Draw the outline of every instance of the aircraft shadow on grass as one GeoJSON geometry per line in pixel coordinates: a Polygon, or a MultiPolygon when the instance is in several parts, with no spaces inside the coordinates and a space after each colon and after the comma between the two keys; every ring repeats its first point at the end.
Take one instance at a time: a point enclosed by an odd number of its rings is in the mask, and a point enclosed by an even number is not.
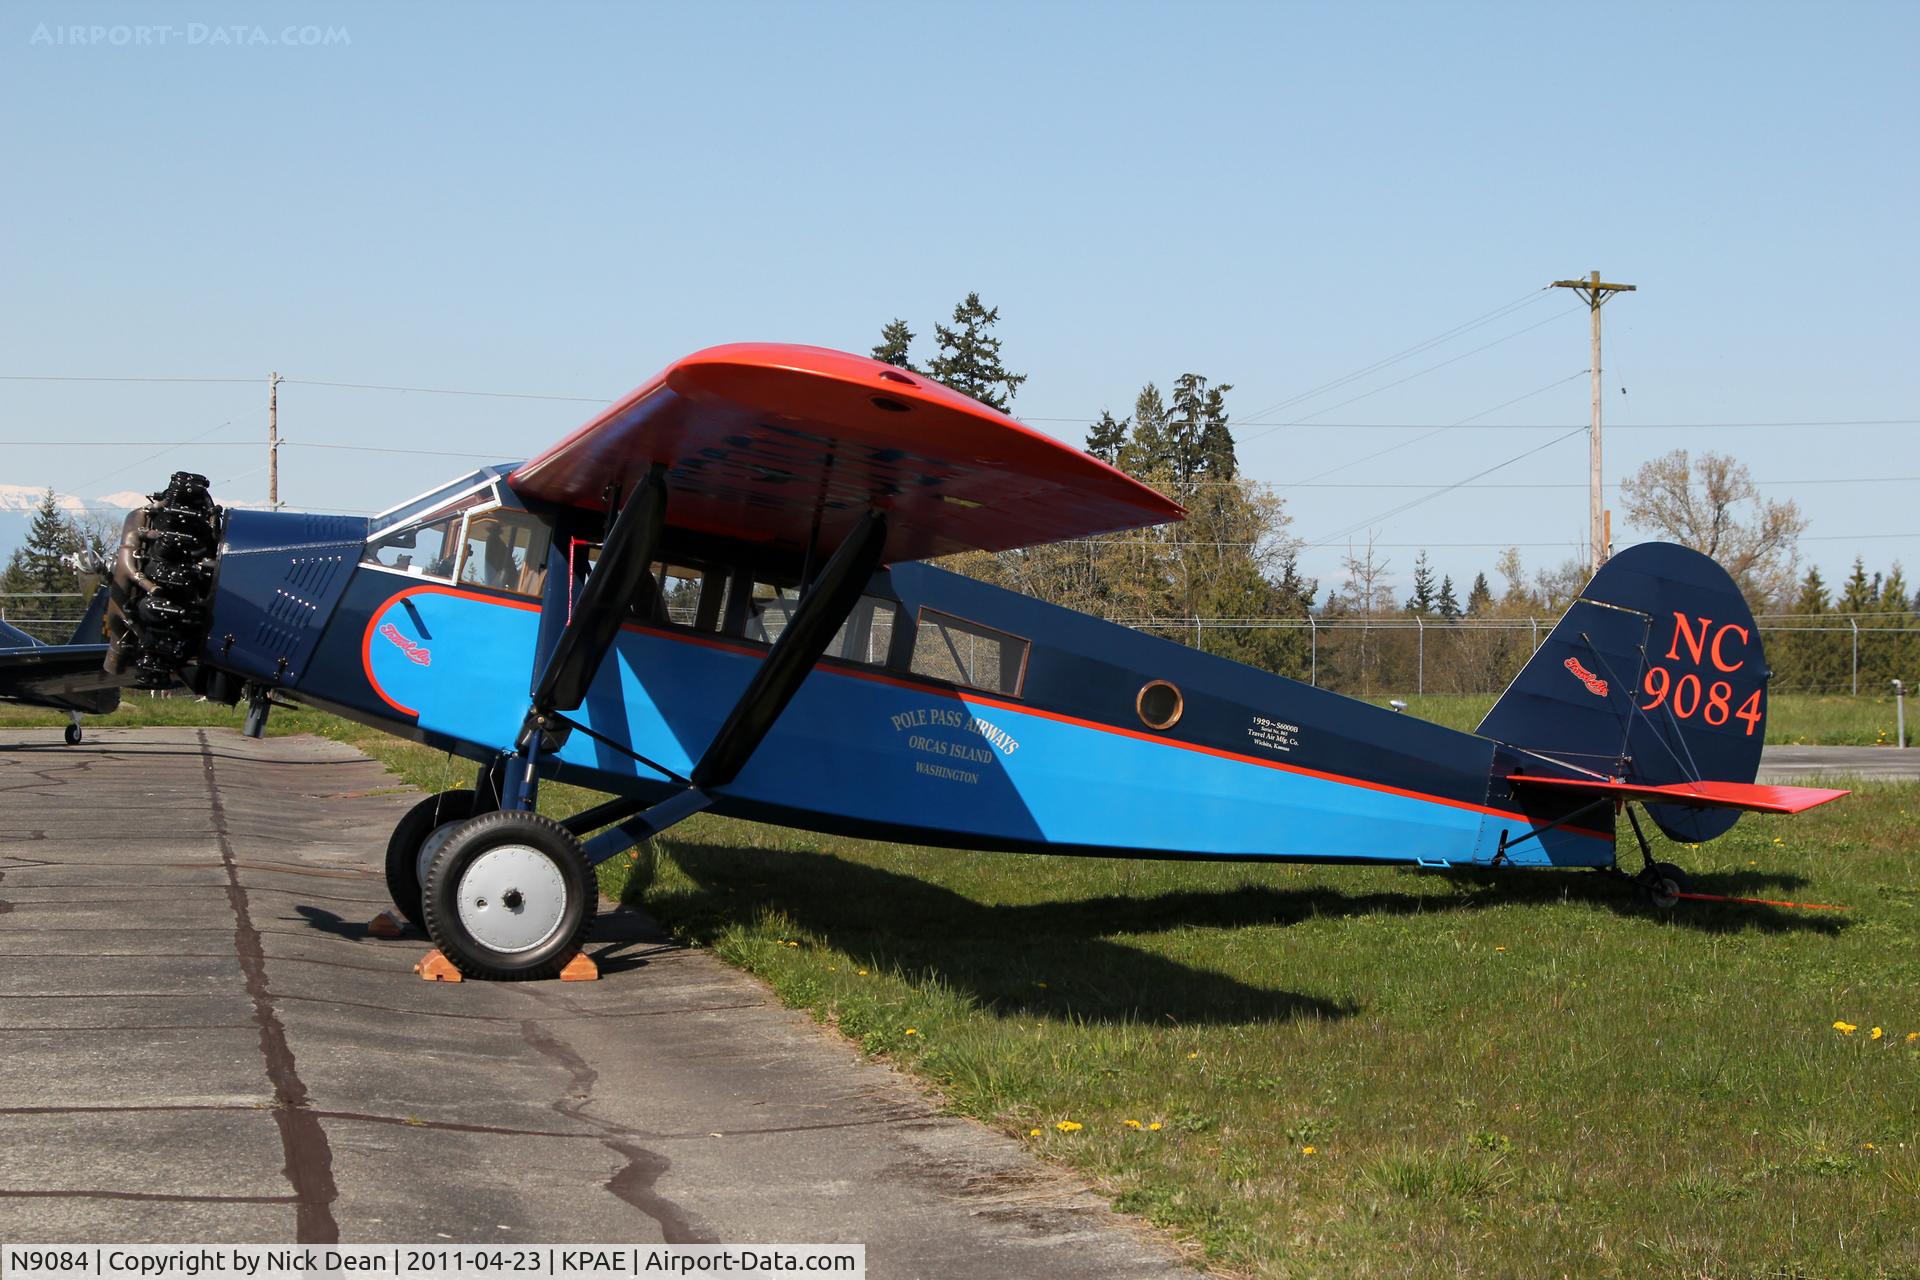
{"type": "MultiPolygon", "coordinates": [[[[1353,893],[1320,886],[1289,889],[1250,886],[1017,905],[985,905],[924,880],[823,854],[674,842],[673,860],[698,886],[674,911],[698,935],[775,911],[869,967],[895,968],[943,982],[1000,1013],[1102,1022],[1243,1023],[1306,1017],[1342,1018],[1360,1011],[1357,1003],[1266,988],[1128,946],[1120,937],[1184,929],[1283,926],[1314,918],[1362,914],[1413,915],[1561,901],[1590,902],[1623,915],[1669,919],[1678,926],[1710,933],[1803,931],[1835,936],[1846,924],[1830,915],[1765,907],[1686,904],[1671,913],[1657,912],[1626,884],[1586,872],[1454,873],[1450,892],[1386,890],[1353,893]]],[[[1696,889],[1746,897],[1797,888],[1798,876],[1751,872],[1702,878],[1696,889]]]]}

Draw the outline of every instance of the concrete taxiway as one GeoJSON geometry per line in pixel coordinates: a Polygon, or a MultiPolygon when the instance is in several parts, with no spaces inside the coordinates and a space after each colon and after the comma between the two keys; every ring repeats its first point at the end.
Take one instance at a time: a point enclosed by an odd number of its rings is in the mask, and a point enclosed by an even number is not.
{"type": "Polygon", "coordinates": [[[590,948],[606,974],[599,983],[426,984],[410,972],[427,942],[368,938],[363,924],[387,904],[379,862],[391,824],[413,802],[375,762],[337,743],[311,738],[246,739],[225,730],[89,728],[81,747],[60,746],[58,730],[18,730],[0,749],[0,1241],[865,1242],[873,1277],[1153,1277],[1188,1273],[1170,1247],[1007,1137],[940,1111],[910,1082],[774,1000],[760,984],[703,953],[673,946],[644,918],[625,910],[604,915],[590,948]]]}

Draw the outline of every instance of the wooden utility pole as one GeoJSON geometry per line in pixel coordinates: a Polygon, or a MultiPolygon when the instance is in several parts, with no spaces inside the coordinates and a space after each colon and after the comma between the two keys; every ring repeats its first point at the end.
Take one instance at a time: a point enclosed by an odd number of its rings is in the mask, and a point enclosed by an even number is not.
{"type": "Polygon", "coordinates": [[[1574,289],[1589,306],[1591,314],[1592,419],[1590,437],[1590,524],[1591,568],[1596,574],[1606,558],[1610,535],[1605,505],[1602,463],[1602,416],[1601,307],[1613,293],[1636,291],[1635,285],[1602,282],[1599,271],[1593,271],[1587,280],[1557,280],[1550,286],[1574,289]]]}
{"type": "Polygon", "coordinates": [[[277,372],[271,372],[269,379],[269,466],[269,509],[277,511],[281,508],[278,496],[278,456],[279,440],[277,430],[277,388],[281,379],[277,372]]]}

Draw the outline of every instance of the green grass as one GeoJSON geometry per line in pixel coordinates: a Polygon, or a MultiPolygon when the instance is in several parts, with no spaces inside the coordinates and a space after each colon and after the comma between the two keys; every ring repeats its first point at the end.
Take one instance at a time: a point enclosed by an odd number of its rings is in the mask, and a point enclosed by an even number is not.
{"type": "MultiPolygon", "coordinates": [[[[708,817],[689,822],[602,882],[633,895],[679,935],[762,977],[780,997],[929,1083],[953,1111],[979,1118],[1092,1179],[1119,1205],[1198,1243],[1214,1268],[1254,1276],[1920,1276],[1920,1037],[1920,883],[1920,785],[1880,785],[1796,819],[1749,818],[1719,843],[1664,851],[1710,892],[1848,903],[1845,914],[1694,904],[1664,916],[1595,874],[1438,875],[1364,868],[1189,864],[962,853],[839,839],[708,817]]],[[[275,729],[315,728],[370,748],[416,785],[464,785],[465,765],[308,712],[276,719],[275,729]]],[[[548,806],[580,802],[548,787],[548,806]]]]}
{"type": "MultiPolygon", "coordinates": [[[[1768,744],[1892,745],[1896,729],[1895,705],[1891,696],[1874,695],[1855,697],[1841,695],[1783,694],[1771,696],[1765,729],[1768,744]]],[[[1495,694],[1407,696],[1408,713],[1464,731],[1472,731],[1495,701],[1495,694]]],[[[1920,723],[1909,725],[1909,744],[1920,736],[1920,723]]],[[[1369,699],[1384,707],[1388,698],[1369,699]]]]}

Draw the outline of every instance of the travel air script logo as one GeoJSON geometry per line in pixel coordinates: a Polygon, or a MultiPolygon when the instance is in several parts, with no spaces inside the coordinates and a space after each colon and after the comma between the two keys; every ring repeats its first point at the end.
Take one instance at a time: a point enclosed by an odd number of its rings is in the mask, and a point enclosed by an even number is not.
{"type": "Polygon", "coordinates": [[[1576,658],[1567,658],[1564,663],[1565,668],[1584,684],[1588,691],[1596,696],[1604,698],[1608,693],[1608,683],[1590,671],[1576,658]]]}
{"type": "Polygon", "coordinates": [[[385,623],[379,629],[380,634],[404,652],[410,661],[422,666],[430,666],[431,662],[430,650],[407,638],[391,623],[385,623]]]}

